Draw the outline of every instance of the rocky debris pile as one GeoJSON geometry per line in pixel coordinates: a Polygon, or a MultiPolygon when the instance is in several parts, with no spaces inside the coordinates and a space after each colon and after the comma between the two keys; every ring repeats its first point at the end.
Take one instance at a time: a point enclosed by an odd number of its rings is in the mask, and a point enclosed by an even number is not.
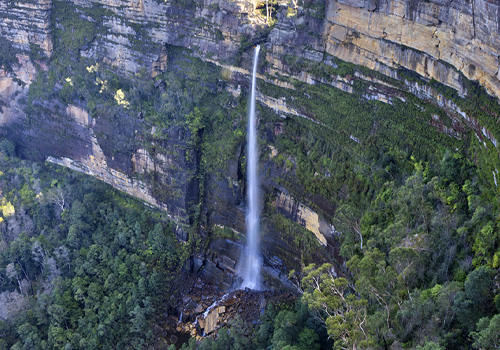
{"type": "Polygon", "coordinates": [[[169,315],[166,324],[166,331],[171,339],[186,339],[186,335],[197,338],[198,340],[208,336],[216,337],[219,329],[227,325],[233,320],[238,317],[248,324],[256,324],[268,304],[286,302],[293,303],[296,299],[296,295],[288,291],[256,291],[247,289],[243,290],[238,290],[225,294],[211,285],[203,283],[199,278],[190,290],[180,301],[176,314],[169,315]]]}

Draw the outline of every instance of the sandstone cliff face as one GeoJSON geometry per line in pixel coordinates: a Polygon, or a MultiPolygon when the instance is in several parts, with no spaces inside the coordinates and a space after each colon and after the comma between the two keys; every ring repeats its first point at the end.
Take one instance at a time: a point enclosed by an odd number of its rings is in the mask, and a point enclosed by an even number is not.
{"type": "MultiPolygon", "coordinates": [[[[324,18],[318,18],[307,15],[310,10],[299,7],[296,15],[289,18],[283,15],[279,20],[278,26],[272,30],[267,45],[270,59],[280,69],[280,55],[291,50],[296,53],[302,51],[304,57],[314,60],[322,60],[322,51],[341,59],[377,70],[389,76],[397,77],[398,68],[403,67],[454,88],[463,96],[465,92],[458,71],[470,79],[479,81],[490,93],[500,97],[499,64],[498,53],[500,49],[499,28],[499,4],[483,0],[469,2],[461,1],[452,3],[412,1],[398,1],[376,2],[352,0],[332,1],[325,2],[324,18]],[[305,46],[310,48],[303,52],[305,46]]],[[[198,3],[190,8],[179,7],[174,3],[154,0],[126,1],[78,0],[75,5],[85,7],[101,5],[115,15],[104,20],[104,27],[108,30],[97,38],[91,47],[81,51],[84,56],[99,58],[130,72],[135,72],[146,63],[151,66],[160,53],[151,52],[146,54],[137,50],[136,38],[162,45],[167,44],[193,48],[197,54],[219,60],[231,58],[237,53],[242,35],[255,36],[258,26],[264,26],[263,19],[254,13],[255,1],[225,1],[198,3]]],[[[33,3],[28,1],[3,3],[0,8],[4,18],[0,32],[20,49],[29,50],[31,44],[38,45],[48,55],[52,50],[50,12],[53,5],[51,0],[33,3]]]]}
{"type": "MultiPolygon", "coordinates": [[[[225,88],[237,99],[246,88],[251,60],[251,46],[258,43],[265,49],[265,61],[261,63],[259,80],[277,88],[293,91],[295,87],[287,78],[292,78],[308,85],[328,85],[349,93],[356,93],[356,83],[360,81],[367,85],[360,98],[392,104],[406,99],[406,92],[430,101],[446,111],[453,121],[451,125],[444,125],[437,114],[428,124],[455,138],[460,138],[465,125],[473,129],[481,140],[490,140],[496,149],[498,136],[436,89],[425,84],[432,79],[456,90],[459,96],[467,97],[467,78],[479,82],[493,96],[500,99],[500,11],[498,2],[482,0],[448,2],[408,0],[371,1],[367,0],[279,1],[275,24],[271,29],[256,9],[257,1],[229,0],[210,1],[206,0],[51,0],[35,1],[24,0],[0,2],[0,37],[10,43],[15,51],[10,70],[4,62],[0,62],[1,131],[16,141],[19,151],[25,155],[54,162],[97,177],[121,190],[169,212],[180,225],[178,232],[180,238],[187,239],[184,228],[191,223],[193,203],[202,203],[203,231],[208,232],[217,227],[230,228],[235,237],[216,239],[194,263],[195,268],[224,288],[230,288],[234,281],[244,225],[244,182],[241,167],[244,150],[240,146],[229,162],[225,179],[211,174],[200,187],[199,176],[201,155],[189,148],[190,130],[182,126],[169,126],[160,131],[126,108],[97,111],[86,104],[84,97],[67,102],[59,94],[72,83],[71,79],[51,84],[52,94],[50,100],[38,101],[30,93],[30,85],[49,68],[54,49],[61,48],[61,34],[69,30],[58,16],[69,10],[83,23],[93,28],[89,34],[82,29],[81,44],[72,58],[85,60],[90,75],[96,62],[112,69],[115,74],[141,79],[155,79],[157,91],[165,94],[165,82],[160,79],[162,73],[175,70],[169,57],[168,47],[185,47],[196,57],[222,68],[221,78],[225,88]],[[378,78],[357,72],[350,74],[319,74],[311,70],[294,68],[291,61],[310,62],[336,69],[335,57],[382,73],[378,78]],[[407,80],[404,71],[416,72],[424,82],[407,80]]],[[[336,210],[317,211],[291,195],[272,179],[283,172],[266,159],[260,174],[276,211],[312,234],[331,257],[338,257],[331,217],[336,210]]],[[[301,267],[300,251],[270,223],[265,236],[265,259],[269,275],[285,274],[291,267],[301,267]]],[[[270,96],[260,92],[258,100],[280,117],[295,116],[325,127],[306,110],[285,97],[270,96]]],[[[261,128],[261,133],[270,135],[281,132],[279,123],[261,128]]],[[[350,141],[359,142],[355,136],[350,135],[350,141]]],[[[105,83],[96,81],[103,91],[105,83]]],[[[321,209],[322,203],[312,203],[321,209]]]]}
{"type": "Polygon", "coordinates": [[[29,91],[29,87],[36,74],[36,70],[33,64],[30,60],[28,56],[19,54],[15,56],[19,64],[15,66],[12,74],[0,69],[0,97],[3,104],[0,116],[1,124],[8,124],[19,117],[25,115],[23,108],[29,91]]]}
{"type": "Polygon", "coordinates": [[[253,15],[254,1],[237,1],[225,0],[213,2],[209,1],[202,2],[186,1],[187,6],[180,6],[173,1],[144,0],[128,1],[78,0],[74,4],[84,7],[99,5],[108,10],[113,14],[110,18],[106,18],[103,23],[108,32],[98,36],[92,46],[81,52],[83,56],[101,59],[119,69],[134,73],[146,66],[149,70],[154,61],[161,58],[161,52],[146,52],[137,46],[137,40],[143,41],[147,45],[171,45],[180,46],[194,50],[196,54],[210,57],[215,60],[222,60],[233,57],[238,51],[240,38],[243,34],[251,36],[255,33],[255,23],[263,24],[263,20],[253,15]]]}
{"type": "Polygon", "coordinates": [[[13,43],[15,48],[26,51],[30,51],[30,45],[37,45],[47,55],[51,54],[53,47],[51,32],[50,12],[52,7],[52,0],[41,0],[37,1],[23,0],[18,1],[3,1],[0,5],[0,16],[2,20],[0,24],[0,35],[13,43]]]}
{"type": "Polygon", "coordinates": [[[326,39],[326,51],[336,57],[389,74],[395,74],[394,70],[401,66],[416,72],[425,77],[434,79],[457,90],[462,95],[466,94],[458,70],[469,79],[479,81],[490,93],[500,97],[500,82],[498,53],[500,49],[499,31],[500,27],[500,15],[498,3],[483,0],[467,2],[463,1],[447,3],[438,1],[393,1],[381,3],[343,0],[327,2],[325,29],[326,39]],[[453,66],[457,71],[450,69],[448,65],[453,66]]]}
{"type": "MultiPolygon", "coordinates": [[[[164,57],[160,45],[169,44],[193,49],[194,54],[217,61],[232,60],[238,52],[242,36],[255,37],[254,41],[263,41],[267,49],[267,60],[272,64],[268,71],[272,74],[278,72],[288,73],[283,61],[283,54],[293,54],[314,61],[324,61],[323,52],[343,60],[368,67],[398,79],[398,69],[402,67],[456,89],[462,96],[467,94],[459,72],[469,79],[477,81],[491,94],[500,97],[500,62],[498,56],[500,49],[500,12],[498,3],[484,0],[451,2],[395,1],[376,2],[352,0],[317,2],[307,1],[299,2],[291,17],[284,9],[278,15],[278,23],[267,36],[260,31],[266,27],[263,18],[255,12],[256,1],[221,0],[216,2],[190,2],[188,7],[179,6],[177,2],[152,0],[123,1],[79,0],[74,5],[83,8],[99,6],[108,11],[103,20],[103,29],[89,47],[82,48],[80,52],[83,56],[106,62],[123,70],[134,73],[144,67],[152,71],[164,57]],[[310,9],[315,3],[321,5],[319,10],[310,9]],[[142,44],[155,50],[143,51],[142,44]]],[[[50,17],[53,0],[33,2],[27,1],[6,2],[0,5],[0,13],[4,19],[0,28],[0,35],[14,43],[15,48],[30,51],[30,44],[40,47],[48,56],[53,50],[52,25],[50,17]]]]}

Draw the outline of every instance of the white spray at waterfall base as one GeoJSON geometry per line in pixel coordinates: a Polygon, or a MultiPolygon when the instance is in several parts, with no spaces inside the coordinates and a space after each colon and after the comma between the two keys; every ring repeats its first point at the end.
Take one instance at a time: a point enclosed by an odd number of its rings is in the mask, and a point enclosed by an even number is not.
{"type": "Polygon", "coordinates": [[[239,270],[239,274],[243,279],[241,289],[247,288],[259,290],[261,286],[261,273],[262,259],[260,255],[260,245],[259,216],[260,210],[258,197],[259,193],[258,172],[258,156],[256,124],[255,110],[256,88],[256,74],[258,58],[260,48],[257,44],[254,55],[251,92],[249,116],[248,121],[247,170],[247,206],[246,227],[247,245],[242,255],[239,270]]]}

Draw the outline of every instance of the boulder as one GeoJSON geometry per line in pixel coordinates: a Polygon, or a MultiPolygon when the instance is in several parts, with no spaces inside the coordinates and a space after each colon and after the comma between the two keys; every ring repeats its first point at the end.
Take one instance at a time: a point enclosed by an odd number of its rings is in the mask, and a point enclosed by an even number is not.
{"type": "Polygon", "coordinates": [[[219,321],[219,308],[214,308],[208,315],[205,320],[205,324],[204,331],[206,335],[210,334],[216,330],[218,321],[219,321]]]}

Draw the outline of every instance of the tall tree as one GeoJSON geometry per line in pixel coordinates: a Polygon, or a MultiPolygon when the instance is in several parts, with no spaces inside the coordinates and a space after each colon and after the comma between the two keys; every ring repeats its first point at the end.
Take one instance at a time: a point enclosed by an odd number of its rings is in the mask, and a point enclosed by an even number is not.
{"type": "Polygon", "coordinates": [[[303,295],[302,300],[311,308],[316,311],[318,316],[323,320],[327,329],[328,335],[334,339],[334,349],[367,349],[374,344],[366,330],[367,305],[366,300],[362,299],[356,295],[353,290],[349,287],[346,279],[342,277],[337,278],[334,274],[332,265],[325,264],[318,268],[314,265],[310,265],[304,269],[305,276],[302,280],[302,287],[305,291],[303,295]]]}

